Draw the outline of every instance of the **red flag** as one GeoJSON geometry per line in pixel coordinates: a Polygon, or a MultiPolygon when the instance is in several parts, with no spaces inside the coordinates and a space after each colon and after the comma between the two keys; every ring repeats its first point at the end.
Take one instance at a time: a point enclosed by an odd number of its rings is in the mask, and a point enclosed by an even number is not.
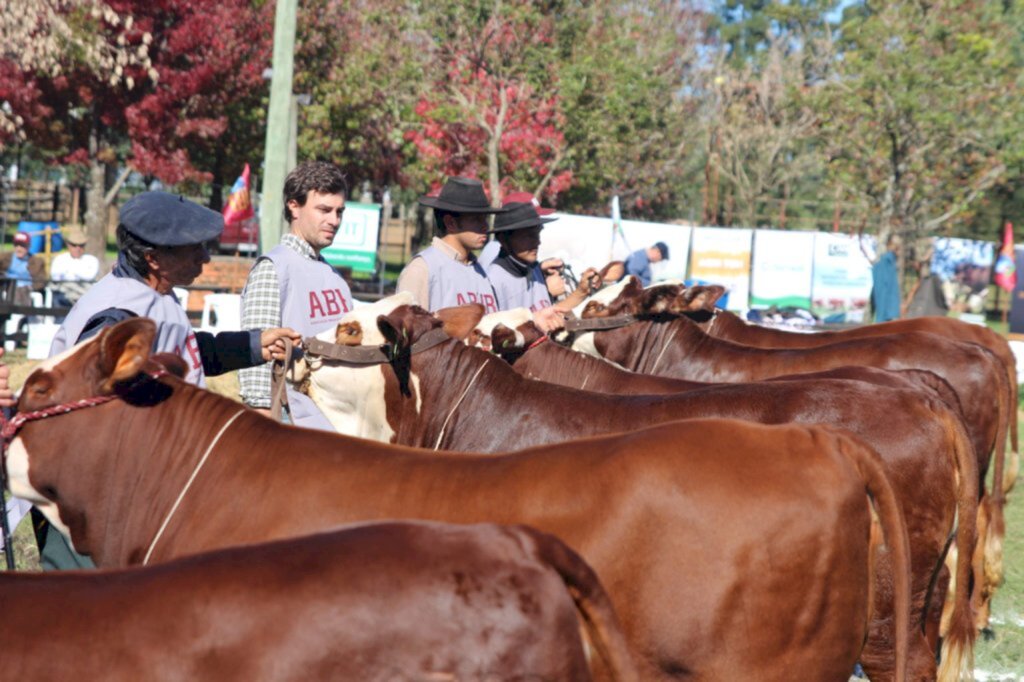
{"type": "Polygon", "coordinates": [[[1013,241],[1013,231],[1011,222],[1006,222],[1004,229],[1003,243],[994,267],[994,280],[996,284],[1005,290],[1011,292],[1015,289],[1017,280],[1015,262],[1015,255],[1013,241]]]}
{"type": "Polygon", "coordinates": [[[226,224],[244,221],[254,216],[254,212],[250,197],[250,166],[246,164],[242,173],[235,182],[223,210],[224,219],[226,224]]]}

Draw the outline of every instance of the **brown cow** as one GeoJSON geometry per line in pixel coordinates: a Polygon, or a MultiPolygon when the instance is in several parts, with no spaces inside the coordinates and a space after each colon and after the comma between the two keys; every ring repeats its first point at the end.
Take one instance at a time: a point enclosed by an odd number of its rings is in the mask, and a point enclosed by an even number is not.
{"type": "MultiPolygon", "coordinates": [[[[744,345],[766,348],[799,348],[814,347],[851,339],[866,338],[916,331],[930,333],[956,341],[976,344],[986,348],[996,355],[1005,369],[1007,378],[1008,406],[1016,406],[1018,387],[1015,355],[1004,337],[983,325],[971,324],[949,317],[922,317],[894,320],[836,331],[825,331],[812,334],[798,333],[749,324],[733,313],[716,308],[714,304],[725,292],[721,286],[690,287],[684,294],[690,302],[688,309],[707,311],[710,316],[700,325],[708,335],[744,345]]],[[[1019,465],[1018,420],[1011,415],[1009,426],[1012,451],[1012,465],[1006,469],[1003,490],[1008,492],[1015,482],[1019,465]]]]}
{"type": "MultiPolygon", "coordinates": [[[[700,406],[706,416],[725,416],[730,407],[734,416],[751,414],[750,403],[764,397],[760,420],[812,422],[829,419],[828,412],[838,413],[836,423],[861,435],[884,457],[891,480],[903,504],[911,542],[912,557],[918,568],[911,572],[916,580],[922,555],[933,552],[919,543],[927,535],[914,530],[928,526],[930,521],[916,512],[937,501],[936,497],[952,498],[947,481],[930,462],[915,466],[910,455],[915,449],[905,444],[906,434],[922,435],[921,430],[939,427],[935,422],[912,416],[915,410],[905,410],[885,399],[892,396],[885,388],[902,393],[924,390],[960,415],[957,396],[945,381],[928,371],[912,370],[889,371],[868,367],[843,367],[823,372],[771,378],[770,382],[792,382],[785,390],[761,384],[721,384],[634,373],[585,354],[578,353],[548,340],[526,316],[509,311],[487,315],[470,336],[478,346],[489,348],[512,365],[521,376],[567,387],[620,395],[669,394],[697,391],[692,397],[700,403],[701,396],[710,395],[714,400],[700,406]],[[865,386],[860,397],[850,392],[846,385],[850,380],[884,387],[880,395],[865,386]],[[826,394],[824,400],[815,406],[811,388],[825,389],[837,379],[835,396],[826,394]],[[815,408],[801,415],[793,407],[809,400],[815,408]],[[717,412],[711,403],[721,404],[723,412],[717,412]],[[514,331],[505,325],[516,325],[514,331]]],[[[950,584],[952,601],[943,605],[949,572],[944,566],[931,600],[925,603],[928,649],[932,651],[939,632],[939,615],[946,625],[961,618],[943,609],[964,603],[966,582],[950,584]]],[[[960,574],[967,571],[970,532],[977,533],[973,527],[959,531],[953,553],[947,557],[947,565],[960,564],[960,574]]],[[[964,482],[975,476],[976,463],[968,446],[969,461],[958,457],[957,479],[964,482]]],[[[973,519],[977,504],[967,504],[961,496],[959,518],[973,519]]],[[[958,486],[960,496],[976,494],[976,486],[958,486]]],[[[925,459],[944,447],[917,449],[925,459]]],[[[940,668],[939,679],[949,676],[949,667],[940,668]]],[[[944,662],[958,660],[955,653],[942,657],[944,662]]],[[[980,576],[981,564],[974,568],[980,576]]]]}
{"type": "MultiPolygon", "coordinates": [[[[969,662],[973,631],[967,579],[975,541],[974,520],[977,512],[976,463],[960,421],[940,400],[923,397],[915,390],[896,390],[855,381],[826,380],[715,386],[700,391],[654,396],[593,394],[525,379],[481,350],[450,341],[410,354],[411,347],[443,323],[425,311],[399,303],[391,314],[379,315],[387,306],[383,300],[367,313],[354,312],[340,322],[341,341],[356,337],[371,345],[387,341],[398,351],[394,363],[365,366],[318,357],[308,375],[308,392],[330,421],[348,426],[363,420],[355,435],[391,433],[391,443],[438,449],[492,453],[643,427],[683,418],[738,418],[768,424],[795,423],[832,425],[852,431],[880,454],[902,505],[911,540],[912,586],[911,678],[935,679],[934,647],[920,634],[935,573],[940,569],[956,511],[965,522],[958,535],[961,580],[956,609],[957,634],[947,639],[949,663],[969,662]],[[971,479],[958,487],[955,482],[958,474],[971,479]],[[383,410],[369,407],[382,395],[383,410]],[[364,389],[376,381],[381,388],[374,392],[364,389]]],[[[891,593],[879,589],[869,642],[863,656],[865,669],[874,680],[892,672],[891,593]]],[[[500,324],[492,333],[495,349],[525,343],[524,334],[540,337],[524,308],[525,317],[514,330],[500,324]]],[[[482,306],[440,311],[442,317],[466,314],[478,331],[482,306]]],[[[489,315],[487,332],[496,319],[510,319],[514,312],[489,315]]],[[[943,668],[944,679],[958,678],[959,670],[943,668]]],[[[879,568],[880,578],[891,573],[888,567],[879,568]]]]}
{"type": "MultiPolygon", "coordinates": [[[[623,327],[577,334],[572,340],[573,349],[595,355],[629,370],[693,380],[729,382],[754,381],[777,376],[820,371],[846,365],[865,365],[888,369],[926,369],[945,379],[957,392],[978,462],[979,488],[982,492],[993,447],[1003,453],[1009,413],[1006,403],[1006,373],[998,361],[985,347],[957,342],[923,332],[857,339],[815,348],[781,349],[753,348],[710,337],[687,317],[671,314],[680,292],[679,286],[642,289],[635,278],[596,295],[604,299],[588,304],[591,314],[601,316],[631,315],[636,321],[623,327]]],[[[981,504],[986,580],[980,582],[979,625],[987,622],[989,592],[1002,580],[1002,544],[1005,531],[1001,486],[994,486],[993,493],[982,497],[981,504]]],[[[1004,458],[999,455],[994,463],[994,480],[1002,481],[1004,458]]]]}
{"type": "Polygon", "coordinates": [[[121,566],[233,545],[298,535],[346,522],[398,518],[419,518],[453,522],[524,523],[561,537],[592,565],[610,596],[645,679],[845,680],[863,645],[869,616],[871,515],[865,491],[871,489],[895,568],[897,679],[905,679],[909,596],[908,548],[902,516],[877,454],[850,434],[821,426],[765,426],[729,420],[690,420],[634,432],[544,447],[498,457],[431,453],[282,425],[171,376],[153,376],[149,353],[156,327],[146,319],[131,319],[104,330],[98,337],[44,363],[29,376],[18,400],[19,414],[5,430],[11,491],[35,504],[100,566],[121,566]]]}
{"type": "Polygon", "coordinates": [[[609,601],[592,570],[574,552],[552,536],[525,527],[473,526],[407,522],[364,525],[305,537],[202,554],[146,568],[42,575],[0,573],[0,647],[3,651],[2,680],[210,680],[296,680],[511,679],[592,680],[580,635],[580,625],[614,679],[637,680],[637,673],[609,601]]]}

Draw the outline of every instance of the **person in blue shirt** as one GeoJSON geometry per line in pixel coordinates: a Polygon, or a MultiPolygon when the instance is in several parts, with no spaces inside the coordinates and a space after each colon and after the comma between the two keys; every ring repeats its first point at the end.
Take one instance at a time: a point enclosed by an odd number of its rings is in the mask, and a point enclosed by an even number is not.
{"type": "Polygon", "coordinates": [[[13,251],[0,254],[0,271],[6,279],[15,282],[13,302],[17,305],[31,305],[30,294],[31,290],[40,291],[45,286],[46,278],[45,264],[41,257],[29,254],[30,236],[23,232],[17,232],[13,238],[13,251]]]}
{"type": "Polygon", "coordinates": [[[658,242],[652,246],[632,252],[625,262],[626,275],[636,275],[643,286],[647,286],[651,283],[652,277],[651,264],[656,263],[669,258],[669,248],[664,242],[658,242]]]}

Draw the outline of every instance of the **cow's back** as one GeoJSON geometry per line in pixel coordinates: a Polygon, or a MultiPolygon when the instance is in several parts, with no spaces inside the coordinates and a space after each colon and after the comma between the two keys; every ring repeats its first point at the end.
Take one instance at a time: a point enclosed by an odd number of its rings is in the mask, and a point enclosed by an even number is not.
{"type": "Polygon", "coordinates": [[[644,645],[645,658],[659,669],[655,679],[688,669],[719,679],[790,679],[794,671],[831,670],[822,680],[848,673],[859,652],[867,622],[869,516],[863,482],[841,458],[833,434],[816,427],[767,427],[723,420],[670,423],[635,433],[587,439],[492,458],[437,454],[305,432],[268,433],[245,449],[253,471],[243,464],[210,473],[211,489],[198,484],[191,505],[201,524],[171,526],[156,555],[165,557],[229,542],[246,542],[307,532],[315,525],[396,518],[413,518],[462,523],[525,523],[564,539],[593,566],[609,592],[629,640],[644,645]],[[222,499],[243,497],[266,472],[267,456],[279,463],[274,480],[279,494],[261,493],[259,511],[241,517],[223,508],[222,499]],[[332,446],[346,451],[335,459],[316,457],[317,465],[302,455],[332,446]]]}
{"type": "MultiPolygon", "coordinates": [[[[530,678],[568,680],[590,680],[574,603],[558,569],[545,560],[542,550],[561,543],[514,528],[390,522],[290,541],[213,553],[145,569],[64,576],[0,577],[4,658],[0,679],[207,680],[352,680],[530,678]]],[[[591,588],[590,598],[603,599],[599,585],[591,588]]],[[[621,635],[614,631],[613,638],[621,650],[621,635]]]]}

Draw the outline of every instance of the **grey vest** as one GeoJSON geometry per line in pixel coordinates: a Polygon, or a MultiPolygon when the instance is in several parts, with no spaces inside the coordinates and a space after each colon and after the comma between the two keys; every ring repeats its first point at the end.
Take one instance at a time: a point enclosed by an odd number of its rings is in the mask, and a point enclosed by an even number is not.
{"type": "Polygon", "coordinates": [[[492,262],[487,269],[488,277],[495,291],[499,310],[507,310],[523,307],[528,308],[533,312],[551,306],[551,301],[544,278],[538,265],[532,266],[526,276],[516,276],[504,268],[496,262],[492,262]]]}
{"type": "Polygon", "coordinates": [[[157,334],[154,344],[154,352],[170,352],[181,356],[188,366],[187,381],[201,387],[205,387],[204,373],[195,334],[185,311],[173,296],[160,294],[140,281],[127,277],[118,277],[108,274],[91,287],[73,307],[56,333],[50,349],[51,357],[74,345],[88,321],[93,315],[110,308],[118,308],[128,310],[140,316],[153,319],[157,324],[157,334]]]}
{"type": "MultiPolygon", "coordinates": [[[[353,304],[351,292],[346,282],[334,268],[325,262],[304,257],[285,245],[279,245],[263,256],[273,263],[278,279],[280,295],[281,325],[295,329],[305,337],[310,337],[335,326],[345,314],[352,310],[353,304]]],[[[336,430],[307,395],[294,390],[289,383],[287,390],[290,411],[293,423],[299,426],[334,432],[336,430]]]]}
{"type": "Polygon", "coordinates": [[[474,303],[480,303],[485,307],[485,314],[497,312],[498,308],[493,289],[484,270],[477,261],[470,264],[457,261],[436,248],[432,246],[416,254],[427,263],[429,275],[429,310],[434,311],[444,308],[474,303]]]}

